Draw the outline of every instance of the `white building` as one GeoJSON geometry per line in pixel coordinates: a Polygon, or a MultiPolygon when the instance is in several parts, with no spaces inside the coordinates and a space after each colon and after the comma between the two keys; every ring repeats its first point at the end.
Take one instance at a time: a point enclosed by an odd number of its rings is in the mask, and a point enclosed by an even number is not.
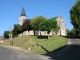
{"type": "MultiPolygon", "coordinates": [[[[61,16],[56,17],[53,19],[56,19],[58,23],[58,25],[60,28],[60,29],[57,35],[66,36],[66,24],[64,20],[61,16]]],[[[25,13],[24,7],[23,6],[21,14],[19,18],[19,24],[22,25],[24,21],[24,20],[28,19],[28,18],[25,13]]],[[[32,29],[31,31],[27,32],[29,31],[24,31],[23,33],[19,34],[19,36],[26,35],[34,35],[34,31],[32,29]]],[[[40,34],[43,35],[48,35],[47,32],[43,31],[41,31],[41,34],[39,31],[39,36],[40,34]]],[[[53,35],[51,30],[50,35],[53,35]]]]}
{"type": "Polygon", "coordinates": [[[66,28],[66,24],[63,18],[61,17],[63,16],[56,16],[58,17],[53,18],[57,20],[58,25],[60,28],[60,29],[57,35],[66,36],[67,35],[66,28]]]}

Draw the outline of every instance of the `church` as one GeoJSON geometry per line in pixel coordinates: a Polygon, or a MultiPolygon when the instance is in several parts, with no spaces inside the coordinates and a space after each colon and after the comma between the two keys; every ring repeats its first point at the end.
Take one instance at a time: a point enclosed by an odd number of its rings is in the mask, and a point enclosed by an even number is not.
{"type": "MultiPolygon", "coordinates": [[[[58,16],[53,18],[51,18],[57,20],[58,25],[60,28],[57,35],[64,36],[68,35],[67,34],[66,29],[66,24],[63,18],[61,17],[63,16],[58,16]]],[[[26,15],[24,7],[23,6],[21,14],[19,18],[19,24],[22,25],[24,21],[25,20],[29,18],[26,16],[26,15]]],[[[24,31],[23,33],[19,34],[19,36],[26,35],[34,35],[34,31],[32,30],[28,31],[24,31]]],[[[39,34],[44,35],[48,35],[46,31],[38,31],[38,35],[41,35],[39,34]]],[[[52,35],[56,33],[52,33],[52,30],[49,35],[52,35]]]]}

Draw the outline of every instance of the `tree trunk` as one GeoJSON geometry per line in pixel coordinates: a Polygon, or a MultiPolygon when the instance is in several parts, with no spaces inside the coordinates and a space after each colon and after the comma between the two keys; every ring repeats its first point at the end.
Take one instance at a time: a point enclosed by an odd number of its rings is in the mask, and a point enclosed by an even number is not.
{"type": "Polygon", "coordinates": [[[34,31],[34,36],[35,34],[35,29],[34,31]]]}
{"type": "Polygon", "coordinates": [[[28,31],[28,36],[29,34],[29,29],[28,31]]]}
{"type": "Polygon", "coordinates": [[[41,30],[40,32],[40,37],[41,35],[41,30]]]}
{"type": "Polygon", "coordinates": [[[48,41],[49,39],[49,33],[48,35],[48,41]]]}
{"type": "Polygon", "coordinates": [[[39,30],[37,30],[37,36],[39,36],[39,30]]]}
{"type": "Polygon", "coordinates": [[[53,32],[52,30],[52,34],[53,36],[53,32]]]}

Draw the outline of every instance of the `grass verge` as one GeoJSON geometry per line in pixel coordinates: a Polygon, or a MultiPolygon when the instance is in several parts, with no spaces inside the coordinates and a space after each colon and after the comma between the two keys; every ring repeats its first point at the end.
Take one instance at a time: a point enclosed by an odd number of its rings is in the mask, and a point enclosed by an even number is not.
{"type": "MultiPolygon", "coordinates": [[[[19,47],[25,50],[28,50],[29,46],[31,50],[30,49],[31,52],[43,54],[46,53],[53,51],[67,44],[68,40],[67,38],[59,36],[53,35],[55,36],[50,37],[49,40],[45,38],[37,38],[37,36],[21,36],[13,38],[13,46],[19,47]]],[[[1,45],[3,45],[12,46],[10,44],[10,40],[8,39],[4,41],[1,45]]]]}

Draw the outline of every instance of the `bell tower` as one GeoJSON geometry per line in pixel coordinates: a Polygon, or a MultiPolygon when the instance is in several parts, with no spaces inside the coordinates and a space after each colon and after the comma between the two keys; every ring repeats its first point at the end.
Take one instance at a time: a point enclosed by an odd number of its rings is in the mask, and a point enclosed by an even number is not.
{"type": "Polygon", "coordinates": [[[24,21],[25,19],[26,21],[27,17],[25,13],[24,7],[23,6],[21,14],[19,18],[19,24],[22,25],[24,21]]]}

